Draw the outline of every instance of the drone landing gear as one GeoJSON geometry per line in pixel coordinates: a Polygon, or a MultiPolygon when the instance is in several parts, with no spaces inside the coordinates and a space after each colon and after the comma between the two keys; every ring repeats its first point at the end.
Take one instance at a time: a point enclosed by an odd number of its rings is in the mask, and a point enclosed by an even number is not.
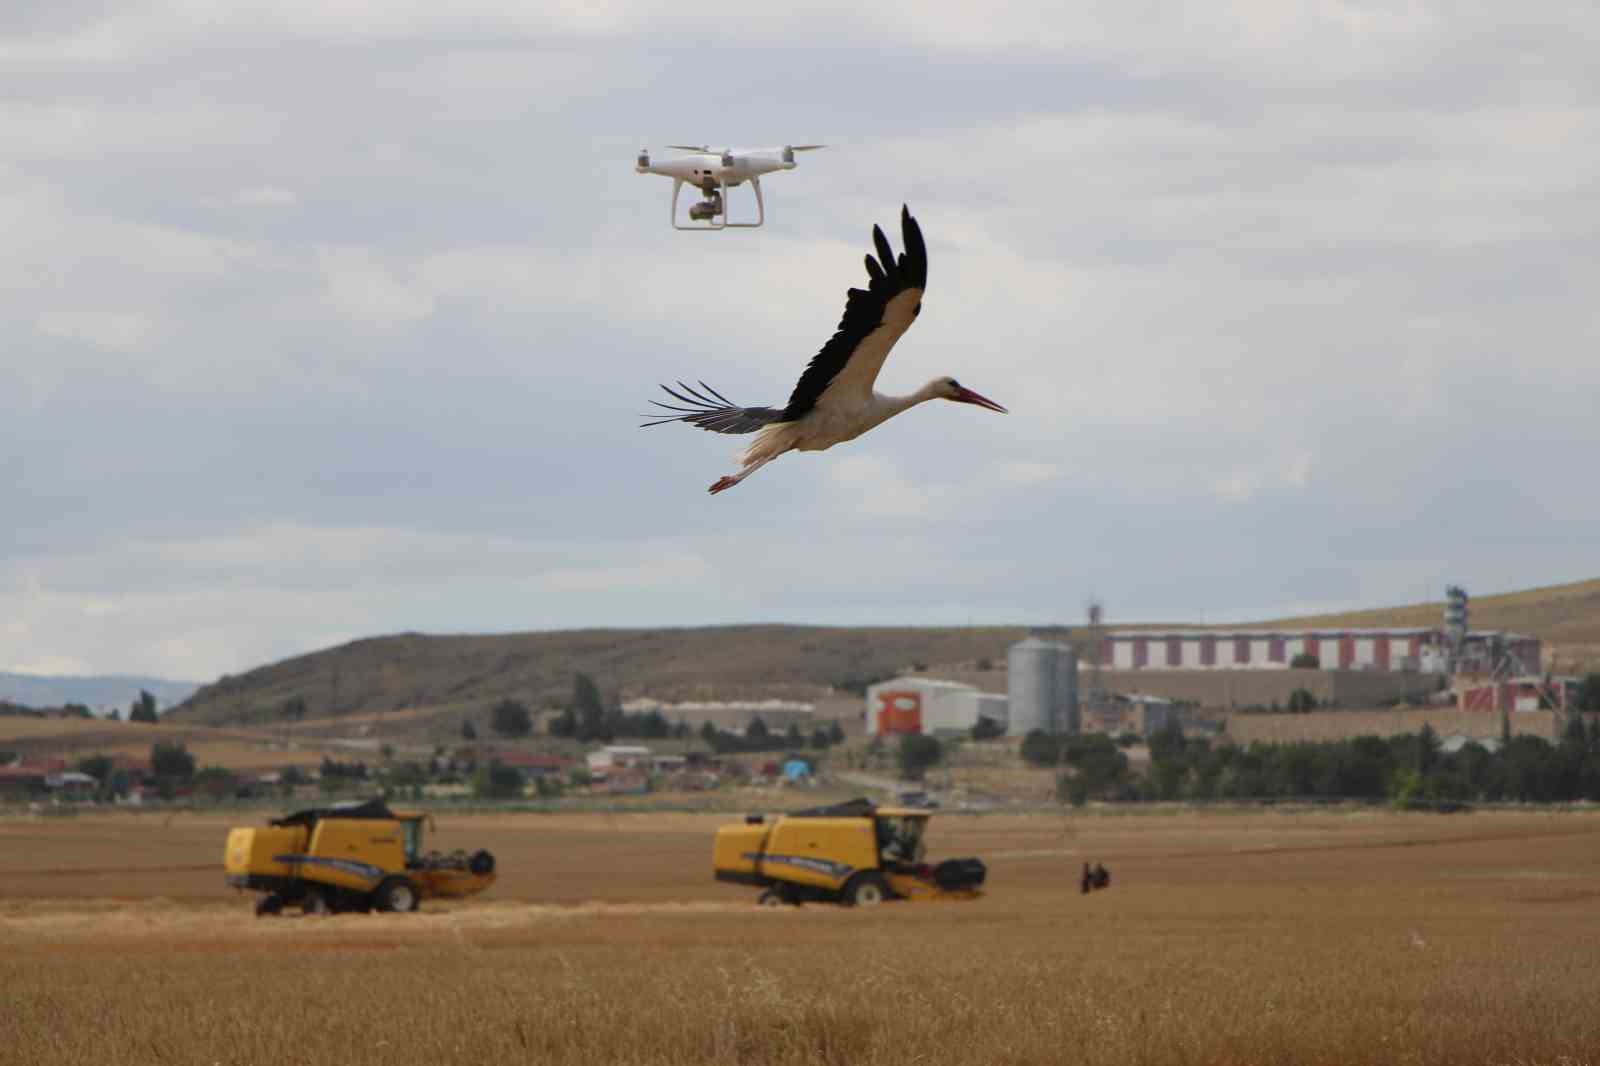
{"type": "Polygon", "coordinates": [[[755,221],[734,222],[728,219],[726,194],[729,186],[708,182],[700,189],[706,198],[688,207],[688,214],[691,222],[704,224],[682,224],[678,221],[677,204],[684,180],[674,179],[670,221],[675,229],[689,231],[715,232],[728,228],[758,228],[764,224],[764,202],[759,177],[751,177],[749,182],[753,188],[758,211],[755,221]]]}

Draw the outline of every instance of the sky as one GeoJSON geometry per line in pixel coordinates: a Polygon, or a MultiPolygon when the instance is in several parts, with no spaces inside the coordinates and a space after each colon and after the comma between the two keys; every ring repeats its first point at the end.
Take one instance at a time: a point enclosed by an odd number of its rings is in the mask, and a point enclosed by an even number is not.
{"type": "Polygon", "coordinates": [[[771,622],[822,624],[1073,624],[1098,597],[1111,621],[1223,622],[1439,597],[1448,581],[1480,594],[1596,576],[1600,506],[1592,475],[1600,439],[1600,18],[1589,3],[817,3],[777,15],[750,3],[490,2],[11,0],[0,22],[0,669],[50,673],[132,672],[198,681],[372,634],[771,622]],[[726,494],[707,496],[742,441],[677,425],[637,428],[658,381],[703,379],[742,404],[779,404],[836,324],[877,222],[890,224],[906,202],[927,235],[931,274],[920,318],[889,358],[878,388],[901,393],[948,373],[1012,411],[932,402],[828,453],[784,456],[726,494]],[[766,228],[709,236],[668,227],[669,180],[632,172],[636,151],[673,143],[829,145],[767,181],[766,228]]]}

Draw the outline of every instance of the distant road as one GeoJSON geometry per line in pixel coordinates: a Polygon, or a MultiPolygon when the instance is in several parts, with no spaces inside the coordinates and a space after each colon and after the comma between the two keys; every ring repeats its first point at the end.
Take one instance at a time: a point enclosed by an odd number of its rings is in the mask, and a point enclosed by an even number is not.
{"type": "Polygon", "coordinates": [[[969,810],[990,807],[988,803],[958,802],[948,794],[915,782],[907,782],[887,777],[850,771],[834,771],[829,776],[843,783],[866,789],[886,792],[897,798],[901,792],[920,791],[942,808],[965,809],[969,810]]]}

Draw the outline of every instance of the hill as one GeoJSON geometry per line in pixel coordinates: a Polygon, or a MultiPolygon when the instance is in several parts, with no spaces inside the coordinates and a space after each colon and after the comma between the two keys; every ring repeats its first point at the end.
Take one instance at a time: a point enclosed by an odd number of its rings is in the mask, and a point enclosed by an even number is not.
{"type": "Polygon", "coordinates": [[[29,707],[57,707],[69,704],[81,704],[98,711],[114,707],[124,711],[138,698],[141,690],[148,690],[156,699],[159,707],[166,708],[185,700],[198,689],[198,683],[128,675],[55,676],[0,672],[0,700],[6,700],[29,707]]]}
{"type": "MultiPolygon", "coordinates": [[[[307,720],[328,720],[363,714],[450,714],[479,711],[501,698],[517,698],[536,708],[566,704],[575,671],[591,674],[606,692],[674,699],[788,698],[821,699],[920,664],[941,669],[967,669],[982,658],[1003,666],[1007,647],[1027,633],[1025,627],[844,628],[754,625],[705,628],[571,631],[498,635],[430,636],[414,633],[367,639],[264,666],[204,687],[170,715],[192,724],[257,724],[281,721],[284,704],[296,697],[305,701],[307,720]]],[[[1505,628],[1541,636],[1560,669],[1572,671],[1600,663],[1600,580],[1473,599],[1470,615],[1474,628],[1505,628]]],[[[1257,625],[1370,627],[1438,624],[1444,605],[1429,603],[1342,614],[1283,619],[1257,625]]]]}
{"type": "Polygon", "coordinates": [[[605,692],[673,699],[821,698],[838,688],[853,688],[919,664],[970,663],[984,657],[1002,663],[1008,646],[1026,634],[1023,627],[963,628],[843,628],[755,625],[707,628],[567,631],[500,635],[430,636],[414,633],[361,640],[220,679],[169,713],[179,721],[215,724],[265,723],[280,720],[288,700],[304,699],[307,719],[429,708],[474,711],[503,698],[517,698],[535,708],[564,705],[570,699],[575,672],[589,673],[605,692]]]}

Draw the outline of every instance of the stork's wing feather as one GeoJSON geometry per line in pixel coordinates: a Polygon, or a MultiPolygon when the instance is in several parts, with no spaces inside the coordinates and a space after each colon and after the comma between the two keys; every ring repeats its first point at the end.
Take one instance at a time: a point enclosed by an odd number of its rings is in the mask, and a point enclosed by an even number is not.
{"type": "Polygon", "coordinates": [[[897,258],[880,227],[874,226],[873,237],[877,258],[866,256],[865,264],[869,279],[868,289],[849,289],[845,311],[834,335],[808,364],[781,415],[784,421],[799,419],[827,397],[844,403],[864,404],[870,397],[874,382],[891,348],[916,318],[927,281],[927,251],[919,225],[903,205],[901,221],[904,252],[897,258]]]}
{"type": "Polygon", "coordinates": [[[741,434],[754,432],[782,418],[781,410],[768,407],[742,407],[734,404],[702,381],[698,383],[703,393],[680,381],[676,383],[682,393],[662,384],[662,389],[680,403],[674,404],[651,401],[655,406],[667,411],[682,412],[664,417],[653,415],[644,416],[655,420],[643,423],[641,428],[678,421],[689,423],[710,431],[729,434],[741,434]]]}

